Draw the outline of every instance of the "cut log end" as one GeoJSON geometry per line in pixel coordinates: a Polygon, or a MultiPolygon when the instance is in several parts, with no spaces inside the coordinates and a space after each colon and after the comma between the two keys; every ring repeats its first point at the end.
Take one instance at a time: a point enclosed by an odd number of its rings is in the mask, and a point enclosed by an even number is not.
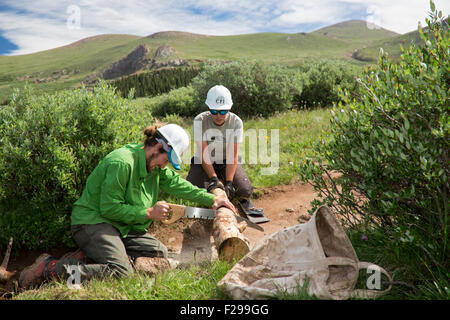
{"type": "MultiPolygon", "coordinates": [[[[241,259],[246,254],[249,252],[249,241],[242,233],[246,226],[247,225],[238,224],[234,213],[230,209],[223,207],[218,209],[218,212],[213,223],[213,234],[214,240],[218,253],[219,259],[230,262],[241,259]]],[[[227,199],[226,193],[223,190],[216,188],[211,192],[215,195],[227,199]]]]}
{"type": "Polygon", "coordinates": [[[236,237],[232,237],[234,238],[229,238],[222,242],[218,250],[220,259],[231,263],[237,260],[239,260],[249,252],[249,247],[247,243],[243,239],[236,237]]]}

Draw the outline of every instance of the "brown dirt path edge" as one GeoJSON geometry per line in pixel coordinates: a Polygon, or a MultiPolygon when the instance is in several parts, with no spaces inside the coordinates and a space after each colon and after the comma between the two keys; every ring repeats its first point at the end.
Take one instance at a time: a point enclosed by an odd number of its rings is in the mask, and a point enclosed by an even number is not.
{"type": "MultiPolygon", "coordinates": [[[[264,208],[265,215],[271,221],[259,225],[264,228],[264,232],[248,227],[243,233],[250,242],[250,249],[265,237],[284,228],[289,227],[308,220],[310,216],[308,211],[311,207],[310,202],[318,195],[308,183],[294,182],[290,184],[267,188],[259,198],[252,200],[256,207],[264,208]]],[[[170,258],[177,264],[187,264],[213,260],[217,258],[217,254],[212,235],[212,221],[185,219],[168,226],[161,223],[155,223],[150,227],[149,232],[162,242],[168,249],[170,258]]],[[[38,250],[24,251],[11,256],[8,271],[18,271],[11,281],[5,284],[0,284],[0,299],[8,298],[15,289],[17,280],[21,270],[32,263],[43,252],[38,250]]],[[[64,247],[50,249],[48,252],[56,257],[60,257],[71,249],[64,247]]]]}

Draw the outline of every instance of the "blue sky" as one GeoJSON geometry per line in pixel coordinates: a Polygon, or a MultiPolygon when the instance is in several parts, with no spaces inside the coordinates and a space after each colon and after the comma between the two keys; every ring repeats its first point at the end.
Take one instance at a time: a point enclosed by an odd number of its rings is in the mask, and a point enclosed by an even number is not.
{"type": "MultiPolygon", "coordinates": [[[[220,1],[206,0],[88,0],[0,0],[0,55],[16,55],[37,52],[65,45],[90,36],[110,33],[131,34],[141,36],[146,36],[156,32],[174,30],[213,35],[230,35],[263,32],[282,32],[287,33],[308,32],[343,21],[354,19],[366,21],[398,33],[406,33],[417,29],[418,22],[423,22],[429,9],[429,0],[258,0],[224,0],[220,1]]],[[[450,7],[450,0],[435,0],[437,8],[443,11],[444,15],[448,15],[450,7]]]]}

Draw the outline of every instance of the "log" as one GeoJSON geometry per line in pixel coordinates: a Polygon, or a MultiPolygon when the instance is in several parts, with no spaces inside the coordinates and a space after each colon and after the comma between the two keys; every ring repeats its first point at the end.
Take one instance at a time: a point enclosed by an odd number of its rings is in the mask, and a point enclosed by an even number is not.
{"type": "MultiPolygon", "coordinates": [[[[214,242],[218,252],[219,259],[231,262],[241,259],[243,256],[249,252],[249,241],[242,233],[246,227],[245,221],[239,224],[236,219],[235,214],[230,209],[223,207],[219,208],[213,223],[213,234],[214,242]]],[[[227,198],[225,191],[219,188],[217,188],[211,191],[215,196],[227,198]]]]}
{"type": "Polygon", "coordinates": [[[11,272],[7,271],[7,268],[9,261],[11,251],[13,242],[13,237],[11,237],[2,263],[0,267],[0,283],[6,282],[14,276],[15,272],[11,272]]]}

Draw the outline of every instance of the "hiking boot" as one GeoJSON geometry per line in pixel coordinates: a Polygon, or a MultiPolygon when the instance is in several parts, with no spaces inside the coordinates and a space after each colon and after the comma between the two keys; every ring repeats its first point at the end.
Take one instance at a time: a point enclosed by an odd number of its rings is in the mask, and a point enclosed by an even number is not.
{"type": "Polygon", "coordinates": [[[149,275],[153,275],[157,273],[166,271],[172,268],[172,267],[168,259],[161,257],[137,257],[134,262],[135,270],[139,272],[143,272],[149,274],[149,275]]]}
{"type": "Polygon", "coordinates": [[[44,253],[39,256],[32,265],[25,268],[21,273],[19,279],[19,286],[22,288],[27,289],[33,286],[39,285],[47,279],[51,275],[47,272],[50,266],[54,266],[54,265],[58,260],[48,254],[44,253]]]}

